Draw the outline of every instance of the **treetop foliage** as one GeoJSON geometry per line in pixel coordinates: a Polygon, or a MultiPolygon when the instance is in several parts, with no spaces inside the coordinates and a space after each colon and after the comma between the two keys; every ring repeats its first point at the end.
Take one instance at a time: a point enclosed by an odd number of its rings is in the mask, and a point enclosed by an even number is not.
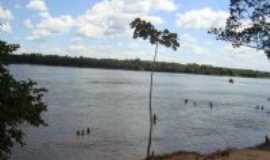
{"type": "Polygon", "coordinates": [[[217,39],[221,40],[230,41],[236,47],[245,46],[258,49],[264,51],[268,58],[270,58],[270,0],[231,0],[230,8],[230,15],[227,20],[225,28],[214,28],[209,31],[217,35],[217,39]]]}
{"type": "Polygon", "coordinates": [[[0,53],[0,58],[3,56],[10,54],[18,49],[20,46],[16,44],[7,44],[7,42],[1,41],[0,42],[0,50],[1,48],[0,53]]]}
{"type": "Polygon", "coordinates": [[[151,23],[144,20],[139,19],[141,18],[137,18],[129,24],[132,29],[134,29],[133,37],[134,39],[139,38],[141,38],[145,40],[148,39],[151,44],[161,44],[169,48],[172,48],[173,50],[177,50],[177,49],[180,45],[178,42],[178,38],[176,33],[172,33],[167,29],[165,29],[162,31],[157,30],[151,23]]]}

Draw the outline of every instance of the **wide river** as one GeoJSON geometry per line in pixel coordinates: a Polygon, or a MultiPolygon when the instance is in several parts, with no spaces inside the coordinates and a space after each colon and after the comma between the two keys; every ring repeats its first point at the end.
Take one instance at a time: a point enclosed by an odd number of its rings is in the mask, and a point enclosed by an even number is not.
{"type": "MultiPolygon", "coordinates": [[[[25,140],[27,145],[22,148],[17,146],[13,149],[12,160],[140,160],[145,156],[149,124],[148,123],[148,106],[149,72],[142,72],[115,70],[91,69],[22,65],[9,65],[11,72],[17,79],[26,79],[30,78],[38,82],[40,86],[46,87],[48,91],[45,95],[45,101],[48,105],[48,111],[43,116],[49,126],[38,128],[24,127],[26,134],[25,140]],[[91,130],[91,135],[76,137],[76,129],[83,129],[89,127],[91,130]]],[[[158,122],[154,129],[153,140],[153,149],[157,154],[183,150],[196,151],[205,153],[229,147],[243,147],[255,145],[263,141],[265,135],[270,133],[270,117],[267,113],[270,109],[270,102],[266,101],[270,94],[270,80],[245,78],[234,78],[235,84],[228,83],[229,77],[224,77],[182,74],[155,73],[153,108],[158,117],[158,122]],[[263,111],[255,109],[255,105],[264,105],[263,111]],[[213,104],[213,108],[208,107],[210,100],[213,104]],[[185,105],[184,99],[189,99],[189,103],[185,105]]]]}

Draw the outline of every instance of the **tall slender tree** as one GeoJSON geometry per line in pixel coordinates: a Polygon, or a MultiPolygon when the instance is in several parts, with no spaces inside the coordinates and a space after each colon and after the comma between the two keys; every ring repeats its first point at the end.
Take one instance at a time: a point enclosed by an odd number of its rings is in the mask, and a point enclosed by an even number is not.
{"type": "Polygon", "coordinates": [[[210,33],[213,33],[217,35],[217,39],[222,40],[228,41],[232,43],[234,47],[245,46],[252,48],[258,49],[259,50],[263,50],[269,59],[270,57],[270,0],[231,0],[229,9],[231,14],[227,20],[225,28],[214,28],[210,30],[210,33]]]}
{"type": "Polygon", "coordinates": [[[7,160],[9,157],[11,152],[11,148],[17,143],[24,145],[23,138],[24,134],[21,128],[21,124],[28,124],[37,127],[41,125],[46,126],[46,124],[42,118],[41,113],[47,110],[46,104],[42,100],[43,94],[47,89],[37,87],[35,82],[31,80],[21,81],[15,80],[9,72],[6,66],[1,60],[5,56],[14,52],[20,46],[13,44],[9,44],[3,41],[0,41],[0,160],[7,160]]]}
{"type": "Polygon", "coordinates": [[[172,48],[173,50],[177,50],[177,49],[180,45],[178,41],[178,37],[176,33],[172,33],[167,29],[163,29],[165,30],[161,31],[155,28],[156,27],[149,22],[148,22],[139,18],[137,18],[131,22],[130,25],[131,28],[134,29],[133,36],[134,39],[141,38],[144,40],[149,40],[150,45],[155,45],[155,51],[153,59],[152,68],[150,75],[150,79],[149,100],[149,125],[150,123],[149,134],[148,143],[146,155],[146,159],[150,159],[150,154],[152,141],[152,137],[153,123],[154,125],[153,118],[152,104],[153,88],[153,80],[155,68],[155,64],[157,60],[158,50],[159,45],[162,45],[168,48],[172,48]]]}

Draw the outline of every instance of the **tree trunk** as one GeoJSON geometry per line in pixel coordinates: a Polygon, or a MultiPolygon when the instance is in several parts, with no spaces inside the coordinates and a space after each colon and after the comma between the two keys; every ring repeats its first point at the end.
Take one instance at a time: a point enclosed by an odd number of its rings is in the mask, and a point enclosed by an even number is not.
{"type": "Polygon", "coordinates": [[[155,52],[154,58],[153,59],[152,68],[150,76],[150,82],[149,99],[149,125],[150,123],[149,131],[148,144],[147,148],[147,152],[146,159],[148,160],[150,158],[150,154],[152,141],[152,137],[153,123],[152,105],[152,101],[153,87],[153,81],[155,66],[156,61],[158,52],[158,43],[156,43],[155,52]]]}

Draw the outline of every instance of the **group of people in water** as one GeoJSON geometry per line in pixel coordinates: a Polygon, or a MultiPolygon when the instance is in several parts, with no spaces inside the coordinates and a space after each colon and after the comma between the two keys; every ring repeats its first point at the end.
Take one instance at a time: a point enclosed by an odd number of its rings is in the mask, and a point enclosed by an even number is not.
{"type": "MultiPolygon", "coordinates": [[[[264,111],[265,109],[264,105],[257,105],[256,104],[255,109],[258,110],[264,111]]],[[[270,115],[270,111],[265,112],[269,115],[270,115]]]]}
{"type": "MultiPolygon", "coordinates": [[[[91,132],[90,128],[85,128],[87,129],[78,130],[76,131],[76,135],[79,136],[89,135],[91,132]]],[[[185,106],[186,105],[191,101],[193,105],[193,106],[197,106],[197,102],[195,101],[190,100],[186,98],[187,99],[184,99],[185,106]]],[[[255,109],[258,110],[264,111],[265,108],[264,105],[257,105],[256,104],[255,109]]],[[[153,117],[153,122],[154,126],[156,124],[158,119],[156,114],[154,112],[153,117]]],[[[209,101],[208,104],[209,107],[212,111],[214,104],[213,106],[213,102],[211,101],[209,101]]],[[[270,101],[270,97],[269,98],[268,96],[267,101],[270,101]]],[[[270,111],[267,111],[269,112],[265,112],[268,114],[270,114],[270,111]]]]}
{"type": "MultiPolygon", "coordinates": [[[[209,101],[208,104],[209,107],[212,111],[214,104],[213,106],[213,102],[211,101],[209,101]]],[[[190,101],[192,101],[186,98],[185,100],[184,98],[184,102],[186,106],[189,102],[190,101]]],[[[197,102],[195,101],[191,102],[193,103],[193,106],[197,106],[197,102]]]]}
{"type": "MultiPolygon", "coordinates": [[[[186,106],[190,101],[193,103],[193,106],[197,106],[197,102],[195,101],[190,100],[186,98],[185,100],[184,98],[184,102],[186,106]]],[[[257,105],[256,104],[255,109],[258,110],[264,111],[265,110],[265,106],[263,105],[257,105]]],[[[209,101],[208,104],[209,108],[212,110],[214,106],[212,101],[209,101]]],[[[268,101],[270,102],[270,97],[268,97],[267,100],[268,101]]],[[[265,112],[270,115],[270,111],[265,112]]]]}
{"type": "MultiPolygon", "coordinates": [[[[264,105],[257,105],[256,104],[255,109],[258,110],[264,111],[265,109],[264,105]]],[[[270,101],[270,97],[269,98],[268,96],[267,101],[270,101]]],[[[270,111],[265,112],[268,114],[270,114],[270,111]]]]}
{"type": "Polygon", "coordinates": [[[89,135],[91,132],[90,128],[85,128],[87,129],[78,130],[76,131],[76,135],[79,136],[89,135]]]}
{"type": "Polygon", "coordinates": [[[256,105],[255,109],[260,110],[262,110],[263,112],[264,108],[264,105],[256,105]]]}

